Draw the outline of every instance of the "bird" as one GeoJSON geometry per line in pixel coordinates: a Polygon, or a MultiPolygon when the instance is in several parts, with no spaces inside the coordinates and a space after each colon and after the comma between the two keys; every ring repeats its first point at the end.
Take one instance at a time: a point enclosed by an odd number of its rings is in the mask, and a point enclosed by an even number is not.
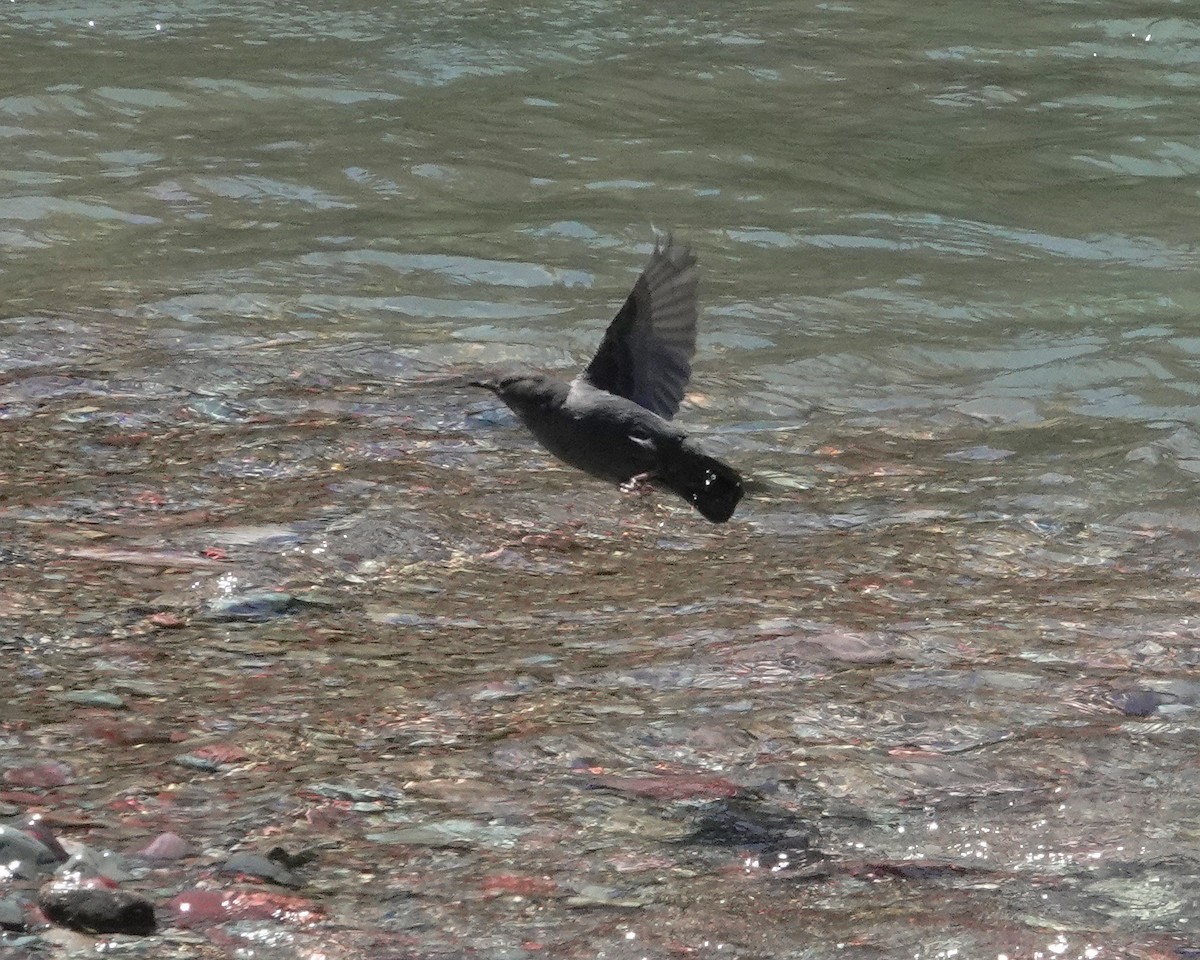
{"type": "Polygon", "coordinates": [[[744,493],[742,476],[732,466],[710,455],[673,420],[689,381],[696,340],[698,266],[694,251],[668,234],[664,242],[656,240],[654,250],[624,303],[607,328],[598,350],[582,373],[569,381],[529,370],[493,370],[471,376],[468,383],[491,391],[510,408],[546,450],[568,465],[631,492],[655,486],[676,493],[713,524],[729,521],[744,493]]]}

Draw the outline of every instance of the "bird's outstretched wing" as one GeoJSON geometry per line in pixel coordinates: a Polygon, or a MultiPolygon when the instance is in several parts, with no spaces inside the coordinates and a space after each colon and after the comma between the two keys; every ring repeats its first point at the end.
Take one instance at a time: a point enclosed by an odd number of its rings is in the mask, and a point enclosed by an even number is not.
{"type": "Polygon", "coordinates": [[[632,401],[668,420],[677,412],[691,373],[691,359],[695,351],[697,310],[697,261],[691,249],[668,236],[664,246],[656,248],[626,301],[609,326],[599,349],[579,378],[593,386],[632,401]]]}

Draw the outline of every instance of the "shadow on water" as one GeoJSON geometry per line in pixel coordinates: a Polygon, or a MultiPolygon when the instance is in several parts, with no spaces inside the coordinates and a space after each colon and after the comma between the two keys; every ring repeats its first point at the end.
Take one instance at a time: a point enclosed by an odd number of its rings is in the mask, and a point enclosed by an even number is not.
{"type": "Polygon", "coordinates": [[[259,937],[280,957],[319,946],[329,956],[710,954],[748,957],[921,954],[936,942],[972,955],[1003,942],[1015,955],[1067,944],[1080,955],[1104,942],[1145,955],[1186,943],[1174,937],[1196,910],[1195,711],[1199,701],[1194,528],[1167,522],[1174,492],[1136,506],[1157,524],[1133,520],[1111,477],[1153,467],[1125,459],[1118,430],[1091,434],[1085,420],[988,425],[966,414],[918,437],[898,418],[856,426],[819,409],[792,432],[735,423],[711,436],[765,485],[731,524],[712,527],[677,502],[631,500],[552,464],[485,401],[446,386],[448,372],[358,336],[236,336],[81,319],[27,317],[7,324],[0,398],[0,639],[9,675],[0,753],[5,770],[0,813],[40,810],[59,835],[120,854],[131,884],[151,898],[171,930],[129,953],[204,957],[209,946],[259,937]],[[173,859],[134,856],[170,833],[185,845],[173,859]],[[1053,470],[1065,443],[1073,447],[1072,475],[1053,470]]]}

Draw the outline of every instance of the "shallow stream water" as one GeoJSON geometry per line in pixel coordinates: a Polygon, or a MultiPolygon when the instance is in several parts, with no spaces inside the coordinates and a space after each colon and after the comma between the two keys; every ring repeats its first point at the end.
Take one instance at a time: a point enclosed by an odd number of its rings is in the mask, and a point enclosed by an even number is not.
{"type": "MultiPolygon", "coordinates": [[[[162,932],[105,947],[142,957],[341,958],[1191,957],[1200,953],[1200,680],[1199,347],[1195,233],[1200,163],[1195,117],[1200,29],[1183,4],[1052,3],[709,3],[675,11],[616,1],[553,5],[290,3],[91,4],[17,1],[0,17],[0,645],[10,693],[0,700],[0,815],[40,814],[60,838],[122,856],[128,887],[155,902],[162,932]],[[710,526],[680,502],[626,497],[549,461],[490,397],[457,389],[454,378],[475,363],[523,362],[568,375],[586,361],[653,245],[653,228],[675,230],[701,257],[703,335],[681,422],[758,482],[731,524],[710,526]],[[279,846],[297,856],[284,885],[223,868],[235,854],[279,846]],[[164,862],[135,854],[168,831],[187,851],[164,862]]],[[[0,958],[95,955],[93,938],[35,924],[0,935],[0,958]]],[[[35,881],[17,876],[0,886],[0,901],[32,897],[35,881]]]]}

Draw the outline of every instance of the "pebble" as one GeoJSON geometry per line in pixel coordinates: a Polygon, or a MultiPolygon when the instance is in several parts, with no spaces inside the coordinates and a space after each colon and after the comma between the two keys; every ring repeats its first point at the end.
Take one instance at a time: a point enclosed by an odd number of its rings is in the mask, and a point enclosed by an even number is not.
{"type": "Polygon", "coordinates": [[[493,849],[510,849],[518,843],[520,837],[527,832],[526,828],[493,823],[483,824],[468,820],[454,818],[421,825],[416,825],[367,835],[367,839],[377,843],[398,844],[447,849],[468,849],[476,846],[493,849]]]}
{"type": "Polygon", "coordinates": [[[218,422],[234,422],[242,420],[246,415],[243,411],[218,397],[210,397],[198,396],[193,398],[188,402],[188,407],[195,412],[218,422]]]}
{"type": "Polygon", "coordinates": [[[126,704],[123,698],[108,691],[98,690],[73,690],[61,695],[61,700],[82,706],[112,709],[124,709],[126,704]]]}
{"type": "Polygon", "coordinates": [[[470,849],[473,845],[468,838],[429,827],[416,826],[394,830],[366,834],[366,839],[373,842],[387,844],[396,844],[447,849],[470,849]]]}
{"type": "Polygon", "coordinates": [[[185,753],[175,757],[172,762],[180,766],[190,769],[202,772],[215,772],[219,770],[219,764],[214,760],[207,758],[185,753]]]}
{"type": "Polygon", "coordinates": [[[346,783],[321,782],[310,785],[307,789],[311,792],[326,798],[341,801],[351,801],[365,803],[384,801],[393,801],[401,799],[404,795],[400,788],[386,789],[365,788],[346,783]]]}
{"type": "Polygon", "coordinates": [[[604,907],[633,908],[643,908],[647,902],[639,896],[626,894],[616,888],[593,884],[584,884],[578,888],[577,893],[566,898],[565,902],[567,906],[575,908],[604,907]]]}
{"type": "Polygon", "coordinates": [[[989,423],[1034,424],[1043,420],[1036,407],[1030,402],[1021,399],[993,397],[980,397],[957,405],[954,409],[967,416],[989,423]]]}
{"type": "Polygon", "coordinates": [[[170,832],[164,832],[158,836],[145,847],[138,851],[136,855],[147,860],[171,861],[180,859],[188,854],[189,847],[186,841],[178,835],[170,832]]]}
{"type": "Polygon", "coordinates": [[[993,462],[1005,459],[1014,455],[1015,451],[990,447],[986,445],[978,445],[943,455],[945,460],[968,462],[972,461],[987,462],[993,462]]]}

